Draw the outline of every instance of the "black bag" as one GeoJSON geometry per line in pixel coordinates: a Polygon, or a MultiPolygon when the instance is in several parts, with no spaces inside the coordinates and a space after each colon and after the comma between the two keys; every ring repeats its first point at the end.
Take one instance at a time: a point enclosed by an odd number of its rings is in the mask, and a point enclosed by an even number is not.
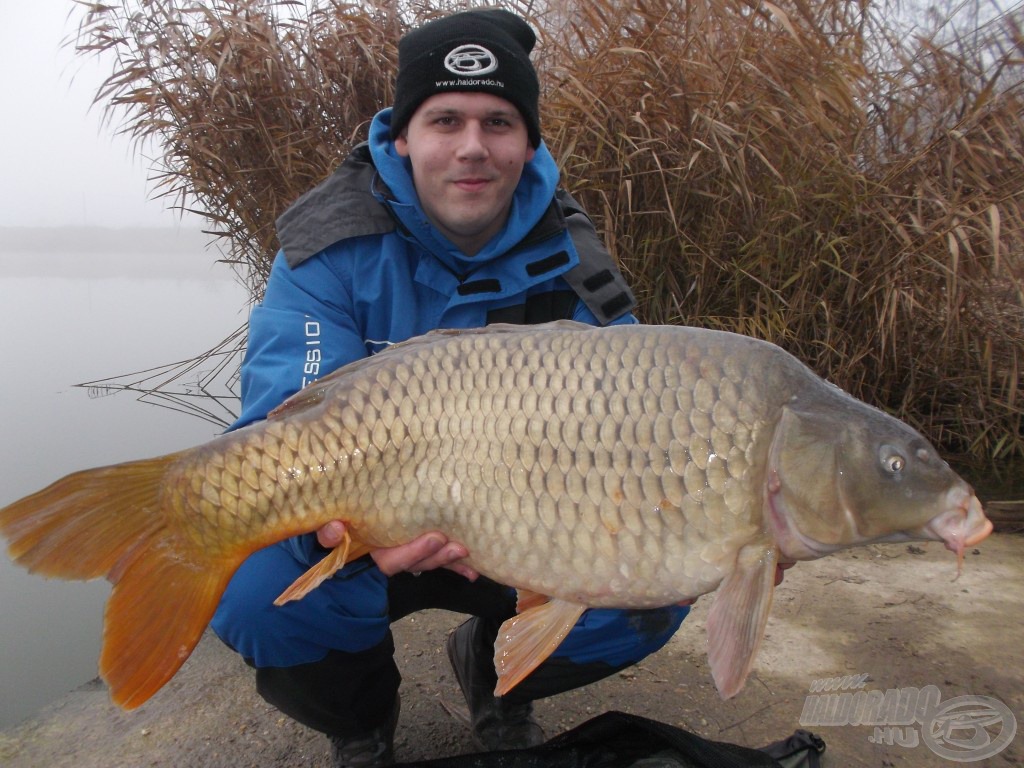
{"type": "Polygon", "coordinates": [[[423,768],[813,768],[820,765],[818,756],[826,747],[821,739],[804,731],[798,731],[792,736],[760,750],[709,740],[675,727],[657,721],[613,711],[601,715],[539,746],[528,749],[484,753],[401,764],[423,768]]]}
{"type": "Polygon", "coordinates": [[[759,750],[773,756],[782,768],[820,768],[821,764],[820,756],[825,750],[825,741],[814,734],[804,730],[797,730],[790,737],[773,743],[759,750]]]}

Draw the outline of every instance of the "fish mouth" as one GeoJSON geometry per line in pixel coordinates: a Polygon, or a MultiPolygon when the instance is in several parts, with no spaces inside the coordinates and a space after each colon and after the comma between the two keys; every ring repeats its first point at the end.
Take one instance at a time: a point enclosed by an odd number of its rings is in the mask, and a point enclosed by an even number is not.
{"type": "Polygon", "coordinates": [[[993,523],[985,516],[981,503],[969,488],[952,488],[947,495],[949,509],[937,515],[919,530],[914,532],[922,538],[943,541],[947,549],[955,553],[958,559],[958,576],[962,568],[963,558],[965,548],[977,544],[987,537],[993,530],[993,523]]]}

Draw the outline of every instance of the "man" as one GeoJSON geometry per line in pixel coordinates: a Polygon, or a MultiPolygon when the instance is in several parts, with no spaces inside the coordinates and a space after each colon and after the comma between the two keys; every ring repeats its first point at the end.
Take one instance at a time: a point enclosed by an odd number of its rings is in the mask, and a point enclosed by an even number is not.
{"type": "MultiPolygon", "coordinates": [[[[633,322],[633,297],[579,205],[558,188],[558,169],[539,136],[538,79],[528,57],[536,39],[527,22],[504,10],[475,10],[456,14],[421,26],[400,40],[395,105],[374,116],[367,143],[356,148],[333,176],[298,200],[277,222],[282,250],[274,264],[262,304],[252,311],[247,355],[242,370],[242,414],[235,427],[260,419],[294,391],[342,365],[434,328],[478,327],[494,322],[532,323],[567,318],[598,325],[633,322]]],[[[591,610],[584,615],[557,651],[505,698],[494,698],[493,644],[501,622],[516,612],[513,590],[480,577],[460,561],[467,549],[436,532],[351,563],[301,601],[274,608],[271,600],[341,540],[341,521],[256,553],[244,563],[228,587],[212,624],[219,636],[256,668],[257,691],[284,713],[330,737],[335,766],[388,765],[399,711],[399,680],[389,623],[414,611],[437,606],[473,616],[448,638],[447,651],[470,710],[474,741],[482,749],[520,748],[544,741],[531,713],[533,700],[588,684],[634,663],[661,647],[677,629],[689,609],[677,606],[651,611],[591,610]]]]}

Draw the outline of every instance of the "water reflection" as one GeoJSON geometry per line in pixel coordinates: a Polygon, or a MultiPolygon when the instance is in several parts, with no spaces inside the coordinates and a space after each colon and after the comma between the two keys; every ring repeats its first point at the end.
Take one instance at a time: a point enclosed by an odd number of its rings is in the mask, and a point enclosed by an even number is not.
{"type": "MultiPolygon", "coordinates": [[[[0,445],[0,505],[7,504],[74,470],[169,452],[207,440],[220,430],[209,423],[168,409],[137,402],[130,393],[92,399],[74,384],[184,360],[214,345],[245,321],[247,293],[226,268],[211,266],[214,256],[199,249],[184,253],[91,253],[69,252],[0,253],[0,358],[3,362],[0,445]]],[[[45,703],[95,676],[101,630],[102,604],[109,589],[105,581],[82,584],[47,580],[30,575],[4,557],[0,558],[0,729],[17,722],[45,703]]]]}

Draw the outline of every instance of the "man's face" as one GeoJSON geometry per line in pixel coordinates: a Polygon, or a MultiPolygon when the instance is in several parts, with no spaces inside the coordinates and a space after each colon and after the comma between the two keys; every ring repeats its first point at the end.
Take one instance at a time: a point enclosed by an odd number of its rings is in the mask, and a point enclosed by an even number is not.
{"type": "Polygon", "coordinates": [[[503,227],[524,165],[534,157],[535,151],[529,143],[526,125],[517,108],[510,102],[489,94],[457,92],[433,95],[420,105],[395,143],[398,154],[411,160],[415,187],[423,210],[434,225],[467,255],[473,256],[503,227]]]}

